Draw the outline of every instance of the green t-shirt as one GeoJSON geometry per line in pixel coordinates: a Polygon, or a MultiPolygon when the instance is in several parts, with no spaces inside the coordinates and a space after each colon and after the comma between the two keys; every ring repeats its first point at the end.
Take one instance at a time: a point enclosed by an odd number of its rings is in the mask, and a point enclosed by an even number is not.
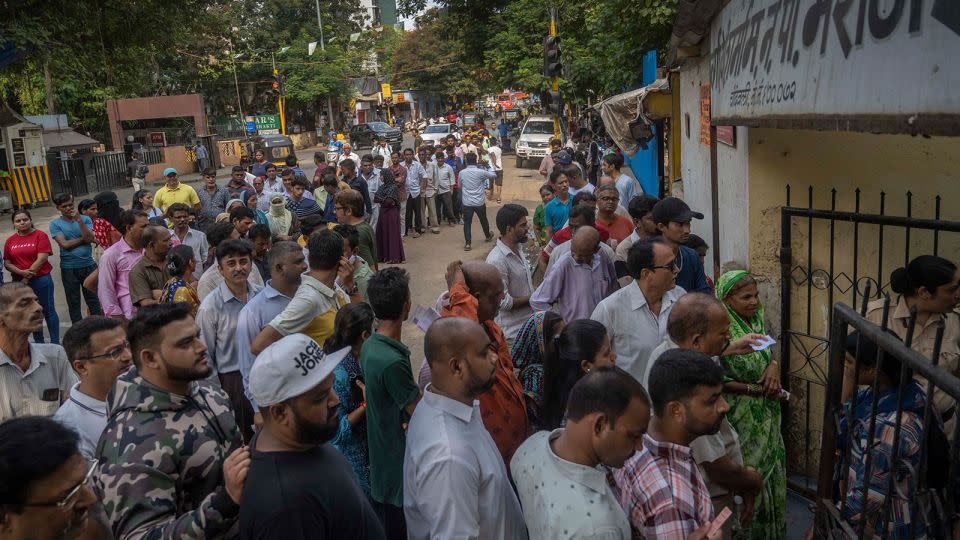
{"type": "Polygon", "coordinates": [[[410,420],[404,407],[418,397],[419,389],[413,377],[409,349],[400,342],[379,334],[374,334],[362,346],[360,363],[366,387],[366,416],[370,471],[371,495],[376,501],[402,508],[403,504],[403,466],[405,447],[405,435],[402,425],[410,420]]]}
{"type": "Polygon", "coordinates": [[[377,264],[377,257],[375,233],[369,223],[364,222],[356,225],[359,236],[359,256],[364,259],[371,268],[377,264]]]}

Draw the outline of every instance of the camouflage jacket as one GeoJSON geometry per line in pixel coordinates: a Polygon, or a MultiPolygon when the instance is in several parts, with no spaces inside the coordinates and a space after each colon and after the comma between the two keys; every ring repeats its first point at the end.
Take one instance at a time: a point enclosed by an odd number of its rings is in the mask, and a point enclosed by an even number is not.
{"type": "Polygon", "coordinates": [[[205,382],[193,382],[190,396],[175,395],[160,389],[141,378],[134,367],[121,377],[108,398],[108,421],[97,448],[99,463],[95,483],[117,540],[142,539],[170,539],[183,540],[236,537],[239,507],[231,500],[223,486],[222,462],[240,443],[240,437],[226,394],[205,382]]]}

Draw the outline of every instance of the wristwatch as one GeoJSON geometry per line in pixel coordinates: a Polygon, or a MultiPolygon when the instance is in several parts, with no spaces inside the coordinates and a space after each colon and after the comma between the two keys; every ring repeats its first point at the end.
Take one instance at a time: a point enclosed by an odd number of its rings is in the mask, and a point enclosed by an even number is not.
{"type": "Polygon", "coordinates": [[[360,292],[358,285],[355,282],[352,287],[346,291],[349,296],[353,296],[359,294],[360,292]]]}

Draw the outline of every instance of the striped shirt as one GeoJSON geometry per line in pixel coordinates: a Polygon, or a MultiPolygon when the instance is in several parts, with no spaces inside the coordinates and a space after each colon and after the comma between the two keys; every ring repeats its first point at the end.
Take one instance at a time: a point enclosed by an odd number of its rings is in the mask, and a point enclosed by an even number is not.
{"type": "Polygon", "coordinates": [[[686,540],[692,532],[713,520],[713,509],[710,495],[689,447],[658,441],[646,433],[643,440],[643,449],[628,460],[621,469],[615,471],[614,476],[620,491],[620,503],[628,515],[635,534],[642,538],[662,540],[686,540]]]}
{"type": "Polygon", "coordinates": [[[5,352],[0,351],[0,422],[17,417],[30,415],[53,416],[77,379],[62,347],[54,344],[39,344],[30,342],[29,346],[31,362],[25,372],[9,358],[5,352]]]}

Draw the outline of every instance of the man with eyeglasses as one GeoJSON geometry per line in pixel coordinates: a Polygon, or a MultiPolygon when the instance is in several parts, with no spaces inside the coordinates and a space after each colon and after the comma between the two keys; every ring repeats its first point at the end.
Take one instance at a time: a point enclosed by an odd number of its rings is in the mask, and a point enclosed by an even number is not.
{"type": "Polygon", "coordinates": [[[219,538],[236,536],[240,497],[250,464],[249,452],[243,447],[228,397],[221,388],[206,381],[212,372],[205,345],[188,303],[169,303],[149,306],[139,311],[129,325],[130,347],[135,367],[117,379],[115,390],[108,396],[109,417],[96,452],[99,461],[94,481],[116,538],[219,538]]]}
{"type": "Polygon", "coordinates": [[[652,240],[641,239],[632,245],[627,255],[627,269],[634,282],[613,293],[598,304],[590,318],[606,325],[613,350],[617,353],[617,365],[640,381],[652,351],[667,338],[667,322],[674,303],[687,291],[675,284],[677,271],[676,256],[664,240],[657,238],[652,240]]]}
{"type": "Polygon", "coordinates": [[[44,321],[42,309],[36,295],[28,285],[22,281],[0,285],[0,422],[14,417],[34,415],[41,416],[52,416],[66,398],[70,389],[77,381],[63,348],[59,345],[29,342],[29,335],[42,328],[44,321]]]}
{"type": "Polygon", "coordinates": [[[80,379],[70,390],[69,398],[60,407],[53,418],[75,430],[80,436],[80,453],[88,460],[94,458],[96,446],[107,423],[107,395],[118,377],[127,371],[131,365],[132,359],[125,332],[119,321],[108,317],[94,316],[84,319],[73,325],[62,338],[67,357],[80,379]]]}
{"type": "Polygon", "coordinates": [[[96,466],[84,458],[78,449],[79,436],[68,427],[50,418],[34,416],[9,420],[0,425],[0,538],[7,540],[72,540],[82,535],[86,538],[110,538],[97,498],[89,483],[96,466]]]}

